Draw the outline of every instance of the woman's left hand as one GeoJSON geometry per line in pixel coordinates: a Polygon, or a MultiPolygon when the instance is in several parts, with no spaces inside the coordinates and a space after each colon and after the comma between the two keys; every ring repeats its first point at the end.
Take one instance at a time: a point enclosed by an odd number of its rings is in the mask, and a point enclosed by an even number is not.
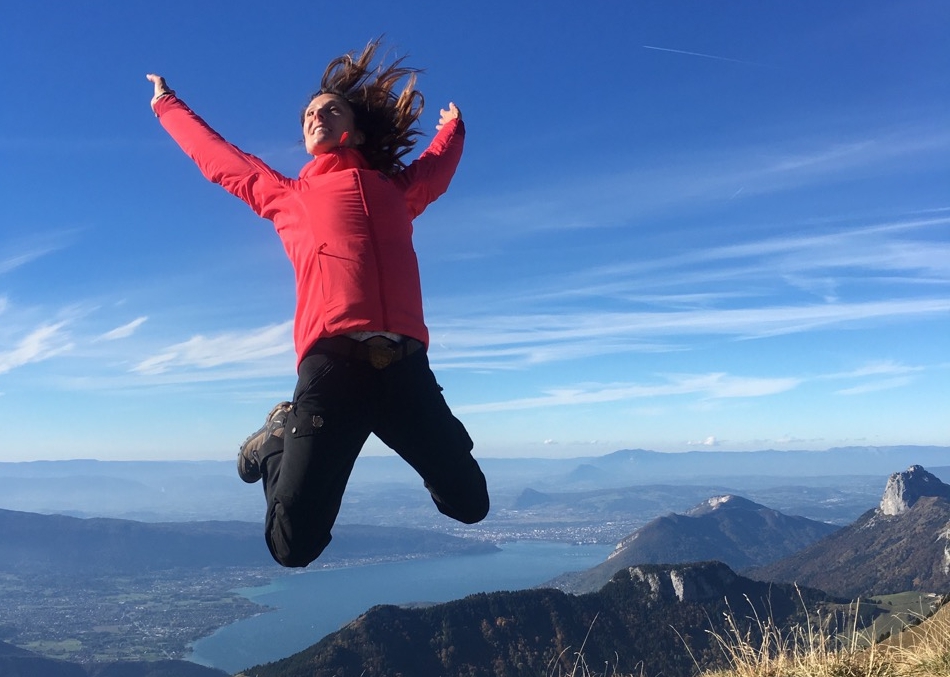
{"type": "Polygon", "coordinates": [[[454,120],[461,120],[462,116],[460,111],[454,103],[450,102],[449,105],[448,110],[444,109],[440,109],[440,118],[439,122],[436,126],[436,130],[441,130],[443,126],[454,120]]]}
{"type": "Polygon", "coordinates": [[[175,93],[167,84],[163,77],[155,74],[148,74],[147,79],[154,84],[154,93],[150,103],[154,111],[155,105],[159,99],[167,95],[172,95],[175,93]]]}

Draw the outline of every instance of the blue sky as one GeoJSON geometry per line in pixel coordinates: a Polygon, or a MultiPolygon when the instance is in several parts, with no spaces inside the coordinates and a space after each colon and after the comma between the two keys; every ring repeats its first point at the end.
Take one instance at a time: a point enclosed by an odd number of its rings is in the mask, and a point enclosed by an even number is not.
{"type": "Polygon", "coordinates": [[[441,106],[455,100],[467,122],[466,152],[450,191],[415,222],[433,365],[450,404],[469,429],[482,456],[585,456],[627,448],[686,450],[821,449],[843,445],[950,444],[950,5],[944,2],[599,2],[361,3],[163,1],[6,3],[0,21],[0,459],[229,459],[274,403],[289,396],[295,383],[291,328],[294,301],[291,269],[270,224],[202,177],[151,116],[147,72],[157,72],[223,136],[292,176],[307,159],[300,140],[299,113],[330,59],[384,33],[393,53],[426,70],[419,84],[428,102],[422,125],[431,136],[441,106]]]}

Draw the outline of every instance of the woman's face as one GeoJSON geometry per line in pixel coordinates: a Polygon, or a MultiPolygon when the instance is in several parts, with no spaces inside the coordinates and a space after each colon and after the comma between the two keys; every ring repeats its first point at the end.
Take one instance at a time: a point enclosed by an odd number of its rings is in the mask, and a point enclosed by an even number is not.
{"type": "Polygon", "coordinates": [[[345,99],[335,94],[325,93],[314,98],[304,111],[303,122],[303,135],[307,152],[315,156],[342,145],[348,146],[357,145],[361,142],[362,135],[355,128],[353,111],[345,99]]]}

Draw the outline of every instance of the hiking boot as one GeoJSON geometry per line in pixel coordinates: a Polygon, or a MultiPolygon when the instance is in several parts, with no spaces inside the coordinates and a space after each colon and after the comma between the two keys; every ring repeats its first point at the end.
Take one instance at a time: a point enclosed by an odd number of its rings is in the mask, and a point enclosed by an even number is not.
{"type": "Polygon", "coordinates": [[[237,463],[238,474],[243,481],[249,483],[255,483],[262,478],[260,449],[273,436],[282,437],[287,415],[291,410],[293,405],[285,401],[276,405],[268,415],[263,426],[248,437],[241,446],[238,456],[237,463]]]}

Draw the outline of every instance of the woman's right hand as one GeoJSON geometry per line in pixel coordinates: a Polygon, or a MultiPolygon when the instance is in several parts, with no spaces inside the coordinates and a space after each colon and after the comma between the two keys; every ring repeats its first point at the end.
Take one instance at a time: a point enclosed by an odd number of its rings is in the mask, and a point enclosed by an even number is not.
{"type": "Polygon", "coordinates": [[[441,130],[443,126],[456,119],[461,120],[461,113],[457,106],[452,101],[448,105],[448,109],[440,109],[440,119],[436,126],[436,131],[441,130]]]}
{"type": "Polygon", "coordinates": [[[171,95],[175,94],[174,90],[170,89],[163,77],[155,74],[148,74],[147,79],[154,84],[154,94],[150,103],[153,111],[158,100],[167,95],[171,95]]]}

